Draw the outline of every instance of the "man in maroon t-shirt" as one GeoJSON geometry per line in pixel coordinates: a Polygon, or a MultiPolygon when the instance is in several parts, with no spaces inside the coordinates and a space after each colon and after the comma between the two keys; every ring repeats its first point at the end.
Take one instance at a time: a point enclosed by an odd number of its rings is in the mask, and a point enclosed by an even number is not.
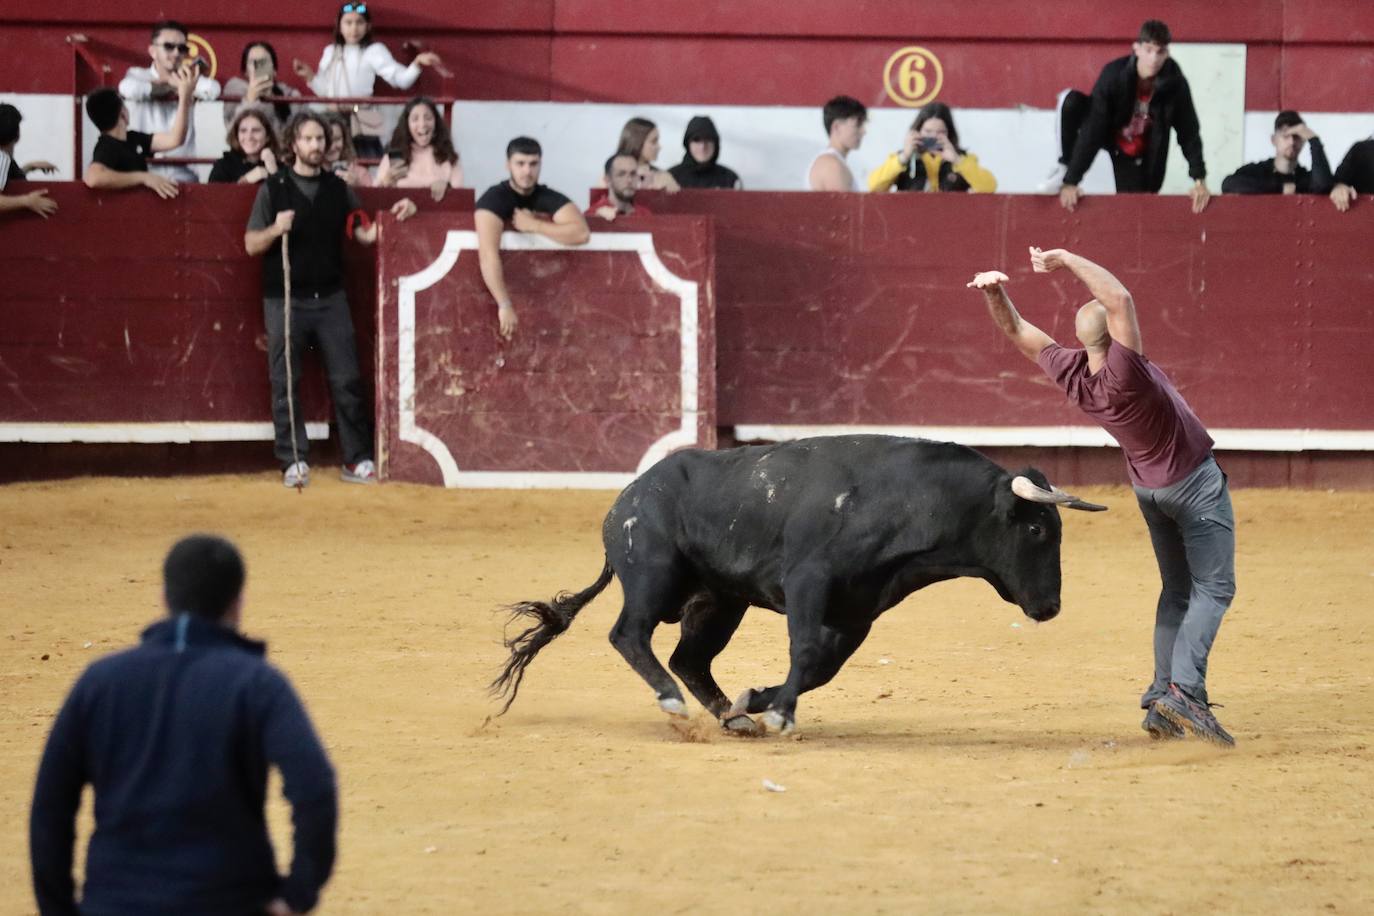
{"type": "Polygon", "coordinates": [[[1107,269],[1062,249],[1047,251],[1031,248],[1032,269],[1044,273],[1067,268],[1095,297],[1078,310],[1074,330],[1084,349],[1067,349],[1019,316],[1005,292],[1006,275],[995,270],[978,274],[968,286],[982,291],[994,321],[1027,358],[1037,363],[1080,409],[1110,433],[1122,447],[1137,499],[1148,526],[1162,580],[1154,634],[1155,675],[1140,701],[1147,713],[1142,727],[1155,738],[1181,737],[1185,726],[1201,737],[1229,748],[1235,742],[1210,712],[1205,681],[1208,656],[1222,618],[1234,595],[1234,518],[1226,478],[1212,455],[1213,440],[1164,372],[1145,358],[1132,295],[1107,269]]]}

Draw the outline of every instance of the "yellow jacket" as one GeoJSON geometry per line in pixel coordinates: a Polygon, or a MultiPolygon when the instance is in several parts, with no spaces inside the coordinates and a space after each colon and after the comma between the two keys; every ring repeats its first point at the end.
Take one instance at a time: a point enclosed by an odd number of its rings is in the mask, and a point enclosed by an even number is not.
{"type": "Polygon", "coordinates": [[[941,173],[959,177],[969,192],[992,193],[998,186],[994,175],[980,165],[975,154],[965,153],[951,167],[939,153],[927,152],[919,155],[926,175],[911,178],[908,168],[901,163],[897,153],[891,154],[883,164],[868,175],[868,185],[871,192],[887,191],[896,183],[898,190],[922,190],[930,192],[942,191],[941,173]]]}

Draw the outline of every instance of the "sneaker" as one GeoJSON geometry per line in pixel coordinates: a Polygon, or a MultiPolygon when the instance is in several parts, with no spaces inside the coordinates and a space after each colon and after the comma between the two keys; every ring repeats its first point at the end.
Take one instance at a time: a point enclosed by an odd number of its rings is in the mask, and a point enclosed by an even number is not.
{"type": "Polygon", "coordinates": [[[1164,716],[1159,710],[1158,703],[1152,703],[1148,709],[1142,724],[1142,729],[1148,733],[1153,740],[1184,738],[1186,733],[1183,728],[1164,716]]]}
{"type": "Polygon", "coordinates": [[[1171,683],[1167,694],[1153,705],[1161,714],[1177,726],[1186,727],[1198,737],[1223,747],[1235,747],[1235,740],[1220,724],[1210,711],[1210,704],[1199,701],[1190,696],[1175,684],[1171,683]]]}
{"type": "Polygon", "coordinates": [[[1058,194],[1063,185],[1063,180],[1066,176],[1067,168],[1063,163],[1057,163],[1046,179],[1039,184],[1036,189],[1037,193],[1046,194],[1058,194]]]}
{"type": "Polygon", "coordinates": [[[309,476],[310,472],[309,465],[304,461],[297,461],[286,468],[283,472],[283,485],[288,488],[303,487],[309,484],[309,476]]]}
{"type": "Polygon", "coordinates": [[[377,482],[377,476],[374,461],[369,458],[352,465],[342,465],[341,479],[345,482],[367,484],[373,484],[377,482]]]}

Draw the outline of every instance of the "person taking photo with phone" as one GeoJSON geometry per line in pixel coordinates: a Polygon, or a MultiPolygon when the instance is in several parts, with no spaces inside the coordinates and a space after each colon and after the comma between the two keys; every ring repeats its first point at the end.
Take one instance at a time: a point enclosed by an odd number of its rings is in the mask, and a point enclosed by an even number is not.
{"type": "Polygon", "coordinates": [[[240,102],[226,100],[223,107],[223,115],[226,128],[232,123],[240,107],[263,107],[275,121],[275,127],[283,126],[292,114],[292,106],[284,102],[276,102],[269,107],[260,101],[263,97],[285,97],[298,98],[301,94],[298,89],[278,80],[278,58],[274,47],[266,41],[253,41],[245,46],[241,55],[241,74],[230,79],[224,84],[224,95],[229,98],[239,98],[240,102]]]}
{"type": "MultiPolygon", "coordinates": [[[[205,75],[204,58],[191,55],[187,26],[173,20],[163,20],[152,25],[149,49],[151,67],[130,67],[118,86],[119,95],[128,103],[128,130],[138,133],[154,135],[170,132],[177,117],[179,90],[173,74],[181,73],[182,78],[193,81],[192,96],[195,101],[213,101],[220,97],[220,84],[205,75]]],[[[193,157],[197,154],[193,115],[187,119],[183,142],[174,149],[157,150],[173,157],[193,157]]],[[[186,165],[150,166],[151,171],[177,182],[196,183],[199,177],[186,165]]]]}
{"type": "Polygon", "coordinates": [[[995,176],[980,165],[977,156],[961,147],[951,108],[942,102],[932,102],[921,108],[904,138],[903,146],[868,176],[869,191],[877,193],[895,189],[899,191],[964,192],[992,193],[998,188],[995,176]]]}

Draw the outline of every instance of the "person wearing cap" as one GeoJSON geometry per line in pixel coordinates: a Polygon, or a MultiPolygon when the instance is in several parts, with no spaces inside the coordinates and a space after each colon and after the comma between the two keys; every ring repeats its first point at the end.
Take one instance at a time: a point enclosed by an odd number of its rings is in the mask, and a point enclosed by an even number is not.
{"type": "Polygon", "coordinates": [[[742,183],[737,173],[719,163],[720,147],[720,136],[711,118],[706,116],[695,116],[690,121],[684,134],[683,143],[685,154],[681,163],[668,170],[682,188],[707,189],[742,189],[742,183]]]}
{"type": "Polygon", "coordinates": [[[1326,194],[1332,189],[1334,178],[1320,139],[1304,122],[1298,112],[1286,109],[1277,115],[1271,140],[1275,150],[1275,157],[1266,160],[1244,165],[1225,179],[1222,185],[1223,193],[1248,194],[1326,194]],[[1297,163],[1305,143],[1310,146],[1312,167],[1310,171],[1297,163]]]}
{"type": "Polygon", "coordinates": [[[215,535],[193,535],[176,542],[163,562],[163,599],[168,614],[144,630],[139,645],[94,661],[79,677],[53,723],[39,767],[30,816],[30,849],[35,896],[41,916],[88,914],[291,914],[312,910],[332,870],[336,849],[337,798],[335,774],[304,707],[285,675],[265,660],[266,645],[240,634],[245,566],[235,545],[215,535]],[[281,771],[283,794],[292,806],[293,854],[288,875],[278,874],[264,810],[270,766],[281,771]],[[72,872],[76,816],[86,784],[93,788],[95,829],[88,846],[79,903],[72,872]]]}

